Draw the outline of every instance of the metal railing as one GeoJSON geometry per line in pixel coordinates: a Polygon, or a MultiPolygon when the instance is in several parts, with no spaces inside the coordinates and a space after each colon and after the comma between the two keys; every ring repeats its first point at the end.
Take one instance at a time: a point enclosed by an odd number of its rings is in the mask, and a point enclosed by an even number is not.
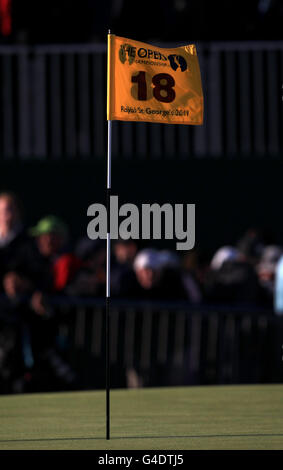
{"type": "MultiPolygon", "coordinates": [[[[236,42],[232,43],[203,43],[197,44],[203,84],[205,103],[204,126],[182,126],[145,123],[115,122],[113,129],[113,157],[127,159],[154,159],[218,157],[232,158],[253,157],[281,157],[283,149],[282,129],[283,125],[283,42],[236,42]]],[[[0,160],[20,159],[65,159],[104,158],[106,153],[106,44],[90,44],[86,45],[17,47],[19,46],[0,46],[0,160]]]]}
{"type": "MultiPolygon", "coordinates": [[[[110,321],[110,359],[112,387],[129,387],[128,372],[134,372],[140,384],[146,386],[212,384],[283,382],[282,346],[283,330],[283,317],[276,316],[273,312],[247,308],[235,308],[227,306],[205,306],[193,307],[187,303],[135,302],[112,300],[110,321]]],[[[105,384],[105,299],[59,298],[50,299],[57,325],[57,339],[59,349],[79,375],[81,388],[103,388],[105,384]]],[[[18,315],[13,318],[14,305],[4,303],[2,298],[0,321],[0,337],[4,325],[25,324],[25,332],[29,322],[24,320],[17,307],[18,315]]]]}
{"type": "MultiPolygon", "coordinates": [[[[121,372],[134,369],[141,378],[143,384],[148,386],[161,385],[174,385],[272,382],[283,380],[282,347],[283,320],[270,312],[257,310],[253,311],[223,307],[204,307],[194,308],[185,304],[150,304],[128,303],[124,305],[119,303],[112,308],[111,318],[110,361],[121,379],[121,372]]],[[[102,304],[100,307],[79,307],[75,312],[73,334],[71,341],[77,351],[103,361],[104,347],[104,309],[102,304]]]]}
{"type": "MultiPolygon", "coordinates": [[[[245,309],[226,306],[205,306],[193,307],[187,303],[135,302],[113,300],[111,309],[110,332],[110,360],[113,386],[126,386],[127,371],[134,369],[144,385],[171,385],[273,382],[282,381],[283,377],[282,352],[283,317],[278,317],[271,311],[245,309]]],[[[105,301],[96,299],[83,300],[63,298],[59,301],[55,299],[54,305],[58,322],[58,336],[66,347],[71,362],[81,374],[83,384],[101,387],[104,383],[105,345],[105,301]]]]}

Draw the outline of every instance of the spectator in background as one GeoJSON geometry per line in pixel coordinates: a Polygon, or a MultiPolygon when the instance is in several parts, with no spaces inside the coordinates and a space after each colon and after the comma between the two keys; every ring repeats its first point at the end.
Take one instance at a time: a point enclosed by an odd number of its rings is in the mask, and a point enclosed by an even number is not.
{"type": "Polygon", "coordinates": [[[265,240],[260,231],[255,228],[249,228],[244,234],[238,241],[236,247],[245,257],[246,260],[255,266],[258,262],[260,258],[264,248],[265,244],[265,240]]]}
{"type": "MultiPolygon", "coordinates": [[[[159,251],[152,248],[147,248],[138,252],[135,258],[133,266],[136,278],[136,289],[132,290],[132,295],[136,300],[157,301],[163,302],[170,301],[187,301],[187,294],[182,282],[180,274],[180,259],[175,253],[167,250],[163,250],[159,251]]],[[[152,365],[153,382],[161,383],[166,382],[176,373],[169,364],[163,365],[152,365]]],[[[138,366],[132,370],[128,370],[127,373],[128,386],[135,386],[144,383],[145,378],[143,372],[139,370],[138,366]]],[[[170,345],[167,352],[168,357],[172,357],[173,352],[170,345]]]]}
{"type": "Polygon", "coordinates": [[[150,248],[139,251],[134,261],[134,269],[137,283],[135,291],[133,293],[135,298],[150,300],[176,300],[186,300],[187,296],[178,269],[172,268],[171,261],[168,265],[165,261],[165,256],[156,250],[151,248],[150,248]]]}
{"type": "Polygon", "coordinates": [[[30,349],[32,384],[33,390],[68,389],[76,387],[77,377],[62,356],[56,344],[57,333],[57,316],[49,301],[49,296],[65,292],[67,286],[75,275],[81,264],[80,260],[72,253],[68,246],[68,229],[64,222],[53,214],[40,220],[35,227],[31,228],[29,232],[35,240],[37,249],[36,254],[37,280],[30,304],[31,310],[26,326],[26,341],[30,349]]]}
{"type": "Polygon", "coordinates": [[[80,267],[71,283],[68,286],[66,290],[67,294],[83,296],[92,296],[101,297],[105,296],[106,275],[105,271],[106,259],[106,253],[105,242],[101,240],[91,240],[87,237],[84,237],[79,240],[75,249],[75,254],[81,261],[80,267]]]}
{"type": "Polygon", "coordinates": [[[189,302],[193,304],[197,304],[201,302],[202,295],[198,284],[192,274],[188,269],[185,273],[182,269],[181,258],[176,253],[169,250],[161,250],[159,253],[160,261],[162,269],[165,273],[165,279],[167,278],[169,281],[169,274],[174,283],[180,287],[178,287],[180,299],[182,299],[185,292],[186,298],[189,302]]]}
{"type": "Polygon", "coordinates": [[[183,283],[187,293],[189,301],[194,304],[198,304],[202,302],[203,295],[202,292],[202,275],[199,264],[198,254],[195,250],[187,252],[183,257],[182,262],[182,277],[183,283]]]}
{"type": "Polygon", "coordinates": [[[135,290],[136,279],[133,267],[134,260],[138,250],[138,245],[136,241],[131,239],[127,240],[119,239],[113,243],[113,258],[111,266],[111,292],[113,296],[122,298],[131,297],[131,292],[135,290]]]}
{"type": "Polygon", "coordinates": [[[34,256],[35,252],[33,242],[28,235],[24,226],[22,210],[21,204],[16,195],[11,192],[5,192],[0,194],[0,292],[5,293],[9,299],[14,299],[21,295],[25,295],[31,292],[36,278],[36,274],[34,262],[34,256]]]}
{"type": "Polygon", "coordinates": [[[260,259],[256,267],[257,276],[258,276],[259,283],[262,289],[262,302],[268,307],[273,307],[274,300],[275,278],[276,268],[279,261],[283,253],[282,247],[274,245],[271,245],[264,248],[260,259]]]}
{"type": "Polygon", "coordinates": [[[277,315],[283,315],[283,256],[281,256],[278,261],[275,271],[274,290],[274,310],[277,315]]]}
{"type": "MultiPolygon", "coordinates": [[[[38,280],[37,284],[41,293],[34,294],[34,299],[42,297],[42,291],[51,294],[64,292],[68,284],[71,282],[81,265],[80,259],[74,255],[68,246],[68,230],[66,224],[59,218],[53,215],[45,217],[38,222],[36,226],[30,229],[30,234],[35,238],[37,247],[38,280]]],[[[36,305],[35,299],[32,306],[36,305]]]]}
{"type": "Polygon", "coordinates": [[[22,322],[11,322],[13,316],[14,319],[24,319],[27,314],[27,305],[29,297],[33,289],[36,278],[36,273],[34,267],[34,255],[35,251],[33,242],[28,235],[25,229],[23,219],[23,211],[21,203],[16,195],[11,192],[2,192],[0,195],[0,301],[1,317],[6,315],[10,319],[8,323],[4,321],[0,323],[0,389],[2,393],[7,393],[14,392],[17,388],[25,369],[25,360],[23,352],[23,337],[22,322]]]}
{"type": "Polygon", "coordinates": [[[253,266],[247,262],[243,254],[236,248],[229,246],[225,246],[217,250],[211,261],[210,269],[207,274],[204,284],[206,302],[220,303],[255,306],[260,302],[260,286],[253,266]]]}

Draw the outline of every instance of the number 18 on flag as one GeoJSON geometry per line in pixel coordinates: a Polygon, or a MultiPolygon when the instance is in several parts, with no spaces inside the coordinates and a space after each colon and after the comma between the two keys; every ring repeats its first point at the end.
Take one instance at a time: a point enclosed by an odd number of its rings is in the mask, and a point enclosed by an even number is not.
{"type": "Polygon", "coordinates": [[[203,96],[201,78],[196,48],[194,44],[180,47],[167,49],[109,34],[108,39],[107,114],[107,120],[138,121],[148,121],[152,122],[199,125],[203,123],[203,96]]]}

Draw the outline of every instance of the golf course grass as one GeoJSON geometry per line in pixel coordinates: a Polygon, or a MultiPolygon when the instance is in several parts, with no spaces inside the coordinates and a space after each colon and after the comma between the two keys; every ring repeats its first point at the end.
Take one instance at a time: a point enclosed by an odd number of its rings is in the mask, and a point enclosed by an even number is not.
{"type": "Polygon", "coordinates": [[[105,441],[105,391],[97,391],[0,396],[0,450],[133,450],[137,449],[146,450],[232,450],[236,449],[257,450],[274,450],[283,449],[283,385],[209,386],[111,390],[111,440],[105,441]]]}

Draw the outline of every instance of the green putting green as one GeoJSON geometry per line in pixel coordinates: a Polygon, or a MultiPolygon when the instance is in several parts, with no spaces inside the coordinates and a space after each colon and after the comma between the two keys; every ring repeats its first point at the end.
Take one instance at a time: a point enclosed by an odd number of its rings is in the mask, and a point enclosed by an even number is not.
{"type": "Polygon", "coordinates": [[[0,396],[0,450],[6,450],[121,450],[156,450],[247,449],[252,450],[257,449],[268,450],[283,449],[283,385],[279,384],[267,385],[208,386],[111,390],[111,440],[105,441],[105,391],[98,391],[0,396]]]}

